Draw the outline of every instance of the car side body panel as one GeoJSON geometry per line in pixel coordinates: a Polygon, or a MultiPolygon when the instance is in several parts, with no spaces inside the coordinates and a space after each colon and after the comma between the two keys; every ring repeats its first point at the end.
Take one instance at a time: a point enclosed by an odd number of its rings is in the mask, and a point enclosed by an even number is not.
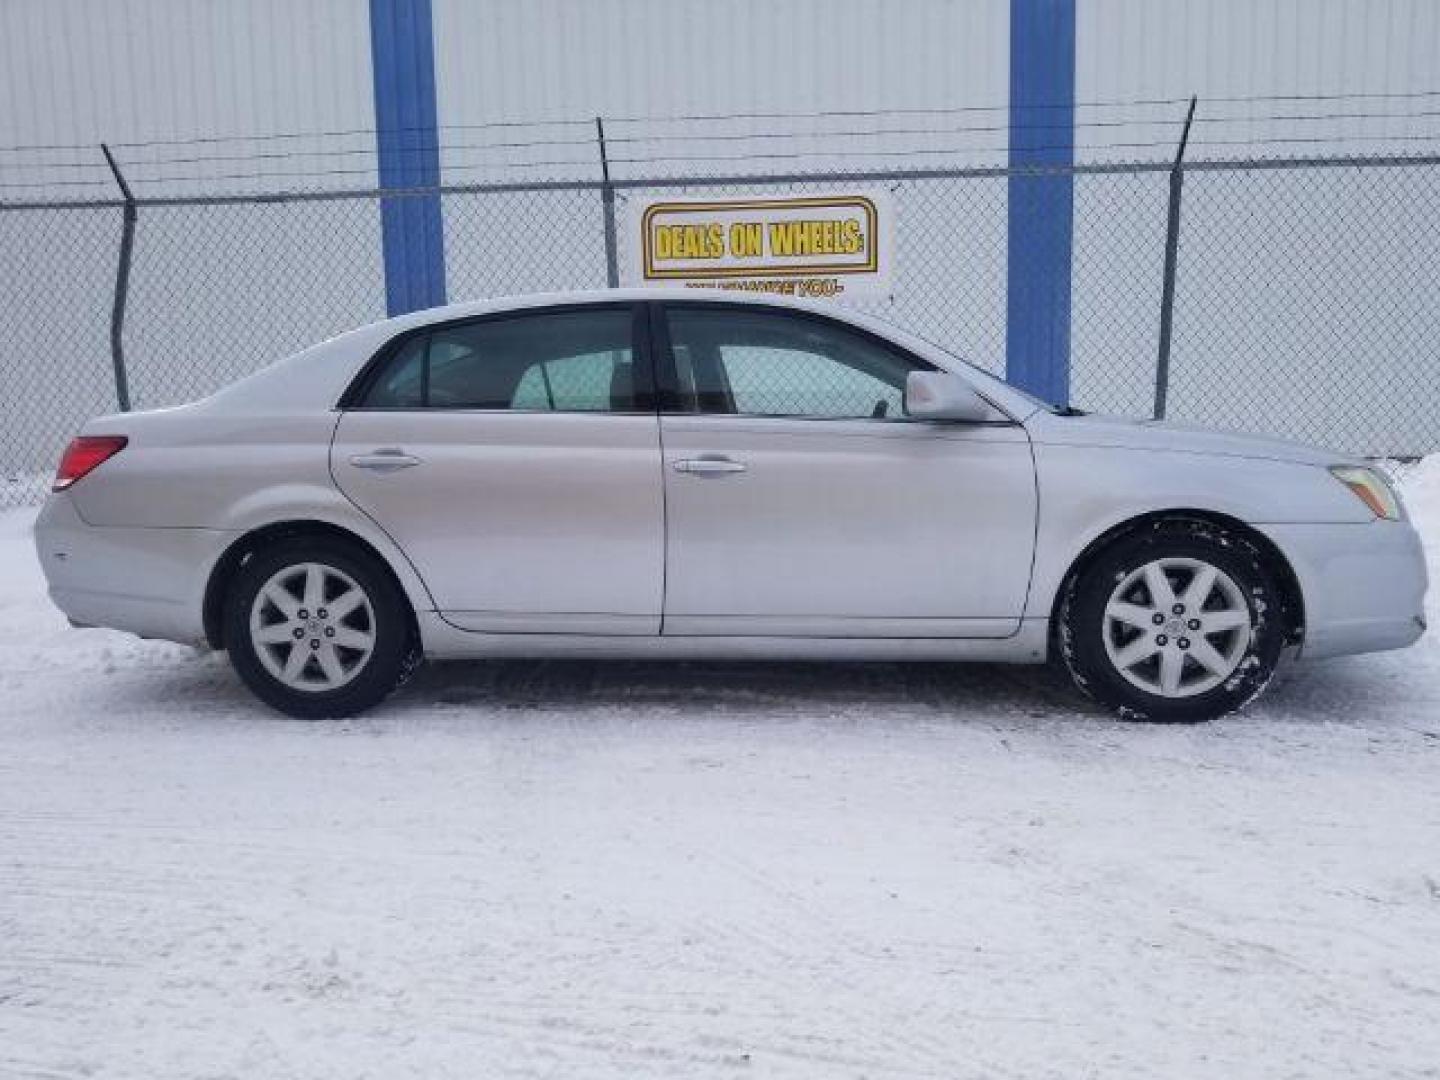
{"type": "Polygon", "coordinates": [[[1233,518],[1251,525],[1288,522],[1361,524],[1374,521],[1364,506],[1323,470],[1310,465],[1249,458],[1218,458],[1182,451],[1151,450],[1143,453],[1118,447],[1057,446],[1037,441],[1034,446],[1040,504],[1035,567],[1025,614],[1031,618],[1049,618],[1065,575],[1091,544],[1127,521],[1155,513],[1197,511],[1233,518]],[[1280,490],[1288,493],[1285,499],[1275,497],[1280,490]]]}
{"type": "Polygon", "coordinates": [[[665,634],[848,637],[1006,637],[1017,632],[1030,574],[1036,502],[1030,444],[1021,425],[897,420],[821,420],[709,415],[663,417],[668,533],[665,611],[665,634]],[[711,475],[687,473],[687,462],[726,459],[744,471],[711,475]]]}
{"type": "MultiPolygon", "coordinates": [[[[125,433],[131,442],[122,453],[104,464],[103,482],[79,484],[51,501],[70,504],[78,523],[89,526],[110,544],[127,535],[136,554],[173,547],[176,537],[169,534],[192,534],[193,547],[186,548],[188,603],[194,610],[185,623],[184,641],[200,641],[204,591],[212,571],[230,546],[252,531],[284,523],[316,522],[342,529],[360,538],[387,560],[416,612],[434,608],[432,597],[412,565],[390,536],[337,488],[329,472],[329,446],[338,415],[332,412],[243,412],[196,407],[105,417],[88,424],[87,433],[125,433]]],[[[181,585],[156,583],[157,595],[168,596],[181,585]]],[[[118,559],[105,559],[112,572],[118,559]]]]}
{"type": "Polygon", "coordinates": [[[1045,623],[1025,619],[1016,632],[1006,637],[886,637],[782,635],[636,635],[472,632],[461,628],[434,611],[419,616],[426,655],[435,659],[519,658],[655,659],[934,661],[1013,663],[1042,663],[1046,658],[1048,629],[1045,623]]]}
{"type": "Polygon", "coordinates": [[[1424,552],[1416,531],[1406,522],[1373,520],[1360,524],[1266,523],[1256,526],[1285,555],[1300,584],[1306,607],[1306,630],[1300,658],[1313,659],[1407,647],[1421,637],[1425,630],[1424,594],[1428,584],[1424,552]]]}
{"type": "Polygon", "coordinates": [[[104,464],[103,482],[77,484],[70,493],[82,518],[95,526],[244,529],[265,512],[258,508],[275,502],[299,503],[308,498],[323,502],[338,495],[329,473],[328,448],[337,419],[333,412],[244,413],[190,407],[102,418],[86,426],[87,433],[124,433],[130,441],[125,450],[104,464]]]}
{"type": "Polygon", "coordinates": [[[332,472],[339,489],[391,534],[420,571],[446,620],[468,630],[528,633],[658,634],[664,585],[664,507],[659,475],[659,429],[655,413],[631,415],[568,413],[397,410],[347,412],[341,417],[332,451],[332,472]],[[401,448],[419,464],[392,471],[361,468],[352,462],[383,448],[401,448]]]}
{"type": "Polygon", "coordinates": [[[201,603],[209,570],[234,537],[220,530],[194,528],[96,527],[79,516],[74,499],[59,493],[48,499],[35,524],[36,552],[48,583],[49,596],[58,608],[76,625],[110,627],[141,636],[198,645],[205,641],[201,603]]]}
{"type": "Polygon", "coordinates": [[[1325,470],[1313,464],[1178,451],[1047,444],[1039,431],[1035,449],[1041,510],[1037,539],[1037,556],[1026,613],[1026,621],[1049,622],[1061,588],[1075,562],[1097,540],[1130,520],[1160,513],[1204,513],[1237,519],[1269,539],[1289,565],[1300,587],[1305,623],[1304,658],[1401,647],[1415,641],[1424,630],[1422,606],[1427,577],[1418,537],[1408,522],[1379,521],[1325,470]]]}

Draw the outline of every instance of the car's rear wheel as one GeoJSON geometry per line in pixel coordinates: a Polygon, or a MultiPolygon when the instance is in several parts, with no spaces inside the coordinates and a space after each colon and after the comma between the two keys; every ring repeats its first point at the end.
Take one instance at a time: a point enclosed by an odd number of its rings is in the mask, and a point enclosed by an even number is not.
{"type": "Polygon", "coordinates": [[[1206,521],[1167,520],[1126,536],[1107,547],[1068,585],[1059,614],[1060,653],[1076,684],[1090,696],[1129,719],[1163,722],[1205,721],[1244,706],[1264,689],[1272,676],[1285,641],[1281,594],[1258,549],[1242,535],[1206,521]]]}
{"type": "Polygon", "coordinates": [[[258,697],[278,710],[300,718],[343,717],[360,712],[382,701],[402,680],[416,660],[412,627],[406,600],[384,567],[362,547],[339,540],[299,537],[275,543],[251,556],[241,567],[231,587],[226,608],[226,644],[239,676],[258,697]]]}

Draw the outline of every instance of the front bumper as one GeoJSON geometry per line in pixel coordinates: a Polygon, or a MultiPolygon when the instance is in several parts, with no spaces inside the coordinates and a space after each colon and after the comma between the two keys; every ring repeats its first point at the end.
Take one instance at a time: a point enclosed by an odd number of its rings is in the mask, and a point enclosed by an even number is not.
{"type": "Polygon", "coordinates": [[[90,525],[79,516],[72,499],[63,494],[50,496],[36,521],[34,533],[37,552],[53,603],[76,625],[117,629],[143,636],[200,645],[205,639],[202,613],[204,590],[211,569],[233,536],[217,529],[104,527],[90,525]]]}
{"type": "Polygon", "coordinates": [[[1299,582],[1304,605],[1305,635],[1300,657],[1309,659],[1401,648],[1414,643],[1426,630],[1424,599],[1428,583],[1426,559],[1419,535],[1409,522],[1376,521],[1362,524],[1291,524],[1258,526],[1289,560],[1299,582]]]}

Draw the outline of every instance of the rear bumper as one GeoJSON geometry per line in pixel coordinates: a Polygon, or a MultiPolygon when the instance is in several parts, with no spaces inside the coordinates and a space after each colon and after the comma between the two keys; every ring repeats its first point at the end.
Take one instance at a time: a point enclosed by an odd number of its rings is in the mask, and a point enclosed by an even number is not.
{"type": "Polygon", "coordinates": [[[1305,636],[1300,658],[1308,659],[1402,648],[1415,642],[1426,630],[1424,599],[1428,584],[1426,562],[1419,535],[1408,522],[1376,521],[1364,524],[1292,524],[1259,526],[1288,558],[1300,583],[1305,611],[1305,636]]]}
{"type": "Polygon", "coordinates": [[[89,525],[78,514],[70,497],[52,494],[37,519],[34,535],[37,551],[53,603],[75,624],[116,629],[147,637],[201,645],[205,639],[202,614],[204,588],[211,568],[233,535],[215,529],[103,527],[89,525]]]}

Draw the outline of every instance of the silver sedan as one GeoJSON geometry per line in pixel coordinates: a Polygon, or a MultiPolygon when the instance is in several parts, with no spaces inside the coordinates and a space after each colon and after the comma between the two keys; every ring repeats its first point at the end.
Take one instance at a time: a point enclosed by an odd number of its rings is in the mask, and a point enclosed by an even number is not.
{"type": "Polygon", "coordinates": [[[527,656],[1062,661],[1085,693],[1134,720],[1199,721],[1241,707],[1263,689],[1285,652],[1315,658],[1408,646],[1423,633],[1424,560],[1419,539],[1385,477],[1360,461],[1319,449],[1252,437],[1055,410],[929,343],[859,314],[745,297],[636,289],[442,307],[365,327],[309,349],[188,407],[96,418],[67,449],[35,536],[53,600],[75,623],[227,649],[240,676],[263,701],[294,716],[343,716],[376,704],[424,658],[527,656]]]}

